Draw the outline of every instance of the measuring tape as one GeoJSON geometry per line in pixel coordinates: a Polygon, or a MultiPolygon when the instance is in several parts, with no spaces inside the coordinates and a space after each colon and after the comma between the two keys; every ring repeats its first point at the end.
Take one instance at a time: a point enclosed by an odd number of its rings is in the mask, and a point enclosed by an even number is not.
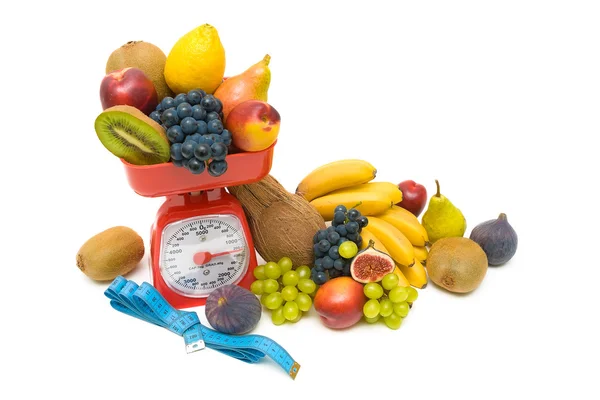
{"type": "Polygon", "coordinates": [[[110,299],[110,303],[113,308],[123,313],[167,329],[183,337],[188,354],[208,347],[227,355],[248,363],[255,363],[259,361],[266,355],[280,365],[294,380],[299,370],[300,366],[283,347],[271,339],[260,335],[230,335],[217,332],[202,325],[196,313],[178,310],[171,306],[153,286],[145,281],[140,285],[119,275],[103,293],[110,299]]]}

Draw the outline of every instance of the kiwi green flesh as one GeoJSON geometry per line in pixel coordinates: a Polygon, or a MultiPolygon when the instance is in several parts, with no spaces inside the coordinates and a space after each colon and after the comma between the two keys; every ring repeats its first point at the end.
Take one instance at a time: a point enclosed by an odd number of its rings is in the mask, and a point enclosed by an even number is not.
{"type": "Polygon", "coordinates": [[[114,155],[134,165],[148,165],[167,162],[170,157],[170,147],[168,141],[153,127],[141,120],[127,113],[118,111],[108,111],[101,114],[96,121],[95,126],[98,137],[105,147],[114,155]]]}

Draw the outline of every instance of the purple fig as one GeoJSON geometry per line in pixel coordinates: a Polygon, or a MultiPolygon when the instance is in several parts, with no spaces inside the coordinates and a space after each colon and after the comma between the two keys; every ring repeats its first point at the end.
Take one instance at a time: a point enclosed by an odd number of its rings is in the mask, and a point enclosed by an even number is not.
{"type": "Polygon", "coordinates": [[[471,232],[470,239],[478,243],[485,252],[490,266],[497,266],[506,263],[513,257],[516,252],[518,243],[518,238],[516,232],[508,222],[506,214],[501,213],[497,219],[484,222],[476,226],[471,232]]]}

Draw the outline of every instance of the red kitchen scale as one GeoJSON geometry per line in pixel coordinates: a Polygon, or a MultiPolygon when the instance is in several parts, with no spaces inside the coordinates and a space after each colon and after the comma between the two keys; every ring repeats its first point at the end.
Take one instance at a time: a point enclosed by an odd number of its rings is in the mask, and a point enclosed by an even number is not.
{"type": "Polygon", "coordinates": [[[197,175],[182,167],[176,167],[172,162],[147,166],[132,165],[122,160],[129,184],[136,193],[145,197],[167,197],[159,209],[151,230],[150,253],[150,263],[153,285],[173,307],[180,309],[204,305],[207,297],[212,291],[226,284],[236,284],[248,289],[253,279],[253,271],[257,264],[252,237],[246,217],[239,201],[226,191],[226,187],[255,182],[266,176],[271,169],[274,145],[262,151],[231,154],[227,156],[228,170],[222,175],[214,178],[206,171],[197,175]]]}

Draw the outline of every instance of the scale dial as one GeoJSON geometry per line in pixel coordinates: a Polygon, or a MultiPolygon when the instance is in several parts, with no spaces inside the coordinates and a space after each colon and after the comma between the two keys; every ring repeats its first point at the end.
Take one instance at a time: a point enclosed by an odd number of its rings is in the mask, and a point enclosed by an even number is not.
{"type": "Polygon", "coordinates": [[[245,276],[249,263],[249,254],[247,242],[240,220],[234,215],[224,215],[206,215],[182,220],[171,223],[163,228],[160,251],[160,272],[162,277],[171,290],[183,296],[200,298],[208,296],[213,290],[226,284],[236,284],[245,276]]]}

